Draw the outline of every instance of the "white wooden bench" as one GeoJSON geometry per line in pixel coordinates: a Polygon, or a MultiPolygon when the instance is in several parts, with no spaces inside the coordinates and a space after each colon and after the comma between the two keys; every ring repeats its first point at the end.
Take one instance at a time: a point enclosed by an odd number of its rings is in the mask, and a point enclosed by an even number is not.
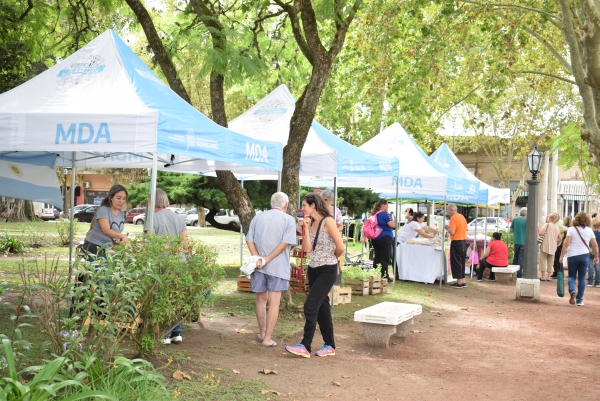
{"type": "Polygon", "coordinates": [[[514,277],[521,267],[518,265],[509,265],[506,267],[492,267],[492,272],[494,272],[496,277],[496,281],[503,284],[509,284],[513,282],[514,277]]]}
{"type": "Polygon", "coordinates": [[[417,304],[409,304],[393,302],[383,302],[355,312],[354,317],[354,321],[362,323],[363,334],[364,332],[368,345],[380,347],[388,347],[390,338],[393,334],[397,337],[405,337],[408,327],[414,323],[414,316],[422,314],[422,306],[417,304]]]}

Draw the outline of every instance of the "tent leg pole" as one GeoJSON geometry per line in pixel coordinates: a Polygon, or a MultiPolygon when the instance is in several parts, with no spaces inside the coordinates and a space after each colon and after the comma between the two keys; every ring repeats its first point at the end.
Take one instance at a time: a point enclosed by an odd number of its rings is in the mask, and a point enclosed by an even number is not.
{"type": "MultiPolygon", "coordinates": [[[[477,240],[476,235],[477,237],[477,220],[479,211],[478,209],[479,203],[479,199],[477,198],[476,210],[475,217],[476,224],[475,225],[475,229],[473,247],[474,252],[478,252],[477,240]]],[[[472,281],[474,267],[473,269],[473,262],[471,262],[471,267],[470,272],[471,279],[472,281]]],[[[484,243],[485,245],[485,241],[484,239],[484,243]]]]}
{"type": "Polygon", "coordinates": [[[281,171],[278,171],[277,176],[278,176],[277,183],[277,192],[281,192],[281,182],[282,178],[281,175],[281,171]]]}
{"type": "Polygon", "coordinates": [[[153,233],[153,222],[155,211],[156,199],[157,177],[157,153],[153,151],[153,157],[151,174],[150,193],[150,204],[147,211],[146,216],[147,221],[146,228],[149,233],[153,233]]]}
{"type": "Polygon", "coordinates": [[[446,231],[445,227],[446,211],[446,196],[444,196],[444,207],[442,217],[443,217],[442,222],[442,229],[441,233],[442,241],[442,262],[440,266],[439,286],[440,292],[442,289],[442,281],[447,282],[447,265],[444,272],[444,268],[447,259],[445,253],[445,237],[446,231]]]}
{"type": "Polygon", "coordinates": [[[394,232],[393,253],[393,275],[394,273],[393,282],[393,287],[395,287],[396,280],[397,274],[397,260],[398,254],[397,248],[398,246],[397,241],[398,233],[399,199],[399,178],[397,175],[396,180],[396,201],[395,222],[396,224],[394,232]]]}
{"type": "MultiPolygon", "coordinates": [[[[243,264],[243,231],[241,221],[240,223],[240,266],[244,265],[243,264]]],[[[242,177],[241,182],[241,187],[244,188],[244,181],[242,177]]]]}
{"type": "Polygon", "coordinates": [[[71,180],[70,209],[69,215],[70,225],[70,231],[69,254],[69,274],[68,281],[70,281],[72,276],[73,270],[73,256],[74,226],[73,228],[74,220],[74,206],[76,175],[76,152],[72,152],[71,180]]]}

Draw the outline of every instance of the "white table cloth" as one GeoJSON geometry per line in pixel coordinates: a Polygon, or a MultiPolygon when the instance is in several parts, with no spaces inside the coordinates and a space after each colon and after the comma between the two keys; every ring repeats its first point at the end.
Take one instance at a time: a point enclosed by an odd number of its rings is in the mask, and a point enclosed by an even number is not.
{"type": "Polygon", "coordinates": [[[398,277],[402,280],[430,283],[434,283],[440,273],[440,268],[441,264],[446,265],[445,258],[442,258],[442,251],[441,246],[432,246],[408,244],[399,244],[397,247],[397,259],[398,277]]]}

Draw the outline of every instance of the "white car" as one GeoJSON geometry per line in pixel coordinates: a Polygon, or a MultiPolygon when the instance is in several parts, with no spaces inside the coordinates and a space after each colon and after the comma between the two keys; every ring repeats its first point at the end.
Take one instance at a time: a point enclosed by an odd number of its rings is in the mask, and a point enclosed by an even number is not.
{"type": "Polygon", "coordinates": [[[220,211],[215,214],[215,221],[221,224],[228,224],[231,222],[240,223],[239,216],[237,216],[233,210],[227,209],[220,209],[220,211]]]}
{"type": "MultiPolygon", "coordinates": [[[[136,225],[144,225],[145,223],[145,213],[143,214],[141,214],[134,217],[132,222],[136,225]]],[[[188,217],[184,214],[176,214],[182,218],[184,222],[186,221],[186,217],[188,217]]]]}
{"type": "Polygon", "coordinates": [[[484,234],[485,228],[485,223],[487,218],[487,233],[491,232],[502,231],[508,233],[510,228],[510,222],[507,218],[497,217],[480,217],[470,222],[467,227],[467,234],[471,235],[475,235],[475,226],[477,226],[477,234],[484,234]]]}
{"type": "MultiPolygon", "coordinates": [[[[194,208],[189,210],[186,214],[186,221],[187,225],[193,226],[197,226],[196,225],[198,221],[198,215],[197,210],[198,209],[194,208]]],[[[204,209],[205,216],[209,213],[209,209],[205,208],[204,209]]]]}

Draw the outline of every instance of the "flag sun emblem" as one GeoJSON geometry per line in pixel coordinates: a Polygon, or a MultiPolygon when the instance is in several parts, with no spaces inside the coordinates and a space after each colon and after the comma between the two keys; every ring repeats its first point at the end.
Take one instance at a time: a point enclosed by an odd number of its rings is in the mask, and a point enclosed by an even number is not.
{"type": "Polygon", "coordinates": [[[18,176],[22,176],[22,173],[20,169],[17,165],[13,164],[9,164],[9,166],[13,173],[18,176]]]}

